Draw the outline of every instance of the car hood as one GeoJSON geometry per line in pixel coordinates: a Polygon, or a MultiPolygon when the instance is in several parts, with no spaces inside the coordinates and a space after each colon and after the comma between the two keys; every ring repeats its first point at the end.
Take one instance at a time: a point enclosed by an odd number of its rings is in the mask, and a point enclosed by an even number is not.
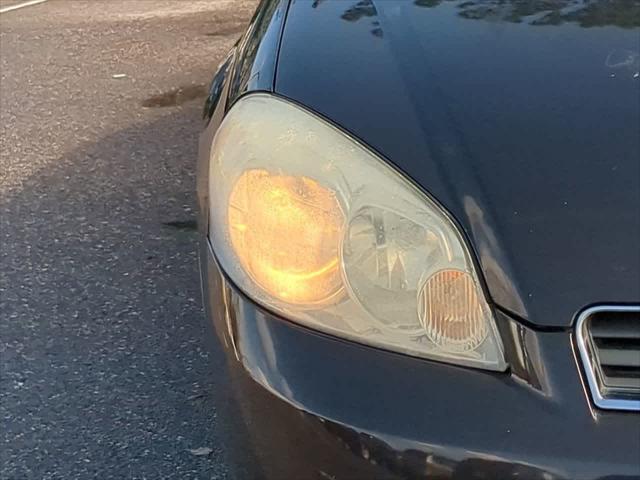
{"type": "Polygon", "coordinates": [[[275,84],[275,92],[293,99],[322,114],[375,149],[443,204],[456,217],[475,249],[493,301],[507,311],[540,326],[567,327],[579,311],[592,303],[640,303],[640,1],[478,1],[398,0],[292,1],[285,25],[275,84]]]}

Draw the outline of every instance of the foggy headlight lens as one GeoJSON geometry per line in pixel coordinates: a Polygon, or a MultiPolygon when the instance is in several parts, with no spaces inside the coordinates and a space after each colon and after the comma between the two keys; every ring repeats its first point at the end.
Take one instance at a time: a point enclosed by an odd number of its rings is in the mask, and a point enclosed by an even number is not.
{"type": "Polygon", "coordinates": [[[334,194],[307,177],[295,177],[271,174],[265,170],[250,169],[243,172],[235,183],[229,197],[228,219],[231,244],[245,270],[258,285],[275,297],[297,304],[311,304],[324,301],[339,291],[342,285],[340,274],[338,253],[343,217],[334,194]]]}
{"type": "Polygon", "coordinates": [[[424,330],[418,319],[418,304],[419,292],[424,279],[424,264],[429,261],[429,255],[437,246],[437,240],[424,228],[399,214],[376,207],[365,207],[355,213],[348,226],[342,254],[345,276],[353,296],[383,327],[408,333],[413,330],[416,335],[424,334],[424,330]]]}
{"type": "Polygon", "coordinates": [[[297,106],[263,93],[241,98],[225,117],[215,137],[210,165],[210,237],[219,262],[231,278],[247,295],[291,320],[345,338],[383,348],[434,359],[495,370],[505,369],[500,340],[468,251],[454,224],[438,206],[369,150],[318,117],[297,106]]]}

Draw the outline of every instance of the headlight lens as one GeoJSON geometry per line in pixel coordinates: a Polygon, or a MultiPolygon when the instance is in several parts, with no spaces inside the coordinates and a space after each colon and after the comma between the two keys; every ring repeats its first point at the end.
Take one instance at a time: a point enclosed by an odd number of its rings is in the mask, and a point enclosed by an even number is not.
{"type": "Polygon", "coordinates": [[[341,289],[338,251],[343,219],[335,194],[310,178],[273,174],[263,169],[247,169],[235,181],[228,200],[228,226],[231,244],[243,268],[264,291],[275,297],[293,304],[311,304],[324,302],[341,289]]]}
{"type": "Polygon", "coordinates": [[[242,97],[227,114],[215,137],[210,166],[210,235],[219,262],[239,288],[260,303],[287,318],[313,328],[364,343],[417,356],[495,370],[506,368],[499,336],[468,251],[455,226],[442,209],[376,155],[339,130],[313,114],[286,101],[263,93],[242,97]]]}

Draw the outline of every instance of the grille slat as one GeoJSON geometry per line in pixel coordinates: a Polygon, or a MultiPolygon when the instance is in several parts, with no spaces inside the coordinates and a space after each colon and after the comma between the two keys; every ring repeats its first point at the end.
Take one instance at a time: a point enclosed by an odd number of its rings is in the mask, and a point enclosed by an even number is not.
{"type": "Polygon", "coordinates": [[[631,339],[640,340],[640,328],[630,320],[625,321],[611,322],[611,324],[606,324],[610,322],[598,322],[591,327],[591,333],[594,338],[610,338],[631,339]]]}
{"type": "Polygon", "coordinates": [[[598,355],[601,365],[605,366],[616,366],[640,368],[640,350],[628,349],[598,349],[598,355]]]}
{"type": "Polygon", "coordinates": [[[581,315],[578,322],[577,333],[578,345],[585,369],[594,401],[598,407],[614,409],[640,410],[640,307],[594,307],[581,315]]]}
{"type": "Polygon", "coordinates": [[[613,377],[623,377],[640,378],[640,369],[638,368],[613,367],[608,366],[603,366],[603,373],[608,376],[613,377]]]}
{"type": "Polygon", "coordinates": [[[633,338],[610,338],[594,337],[594,341],[595,341],[599,349],[605,349],[640,350],[640,339],[637,340],[633,338]]]}
{"type": "Polygon", "coordinates": [[[624,391],[628,390],[632,393],[636,390],[640,388],[640,379],[636,378],[616,377],[608,377],[608,382],[611,388],[615,388],[620,393],[624,393],[624,391]]]}

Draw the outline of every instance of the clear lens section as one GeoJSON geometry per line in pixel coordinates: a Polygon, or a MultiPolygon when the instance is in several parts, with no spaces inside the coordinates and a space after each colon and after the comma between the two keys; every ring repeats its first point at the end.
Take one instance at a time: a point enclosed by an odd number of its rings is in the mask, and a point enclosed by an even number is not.
{"type": "Polygon", "coordinates": [[[210,166],[210,233],[218,261],[238,286],[257,301],[292,320],[335,335],[387,349],[445,361],[497,370],[505,369],[499,337],[465,245],[452,222],[440,208],[374,154],[337,129],[312,114],[285,101],[259,93],[240,99],[228,114],[216,135],[210,166]]]}
{"type": "Polygon", "coordinates": [[[424,334],[423,328],[418,319],[418,295],[425,271],[424,266],[438,248],[438,240],[431,232],[401,215],[375,207],[366,206],[354,214],[347,229],[343,252],[344,272],[353,296],[379,323],[387,328],[417,335],[424,334]]]}

